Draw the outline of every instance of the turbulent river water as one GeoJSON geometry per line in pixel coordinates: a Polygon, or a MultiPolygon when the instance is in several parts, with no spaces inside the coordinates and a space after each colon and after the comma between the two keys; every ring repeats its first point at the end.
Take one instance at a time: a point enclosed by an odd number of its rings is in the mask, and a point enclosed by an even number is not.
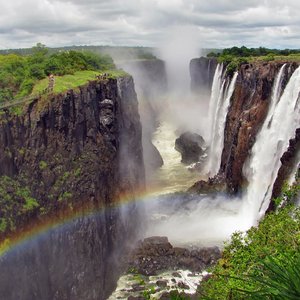
{"type": "Polygon", "coordinates": [[[189,170],[189,167],[181,163],[181,155],[175,148],[175,141],[178,136],[176,133],[177,128],[173,125],[171,121],[162,121],[156,131],[154,132],[152,141],[160,153],[162,157],[164,162],[163,166],[156,171],[153,175],[150,185],[153,185],[155,192],[151,195],[159,195],[181,191],[184,191],[189,188],[192,184],[198,180],[207,178],[203,176],[197,172],[189,170]]]}

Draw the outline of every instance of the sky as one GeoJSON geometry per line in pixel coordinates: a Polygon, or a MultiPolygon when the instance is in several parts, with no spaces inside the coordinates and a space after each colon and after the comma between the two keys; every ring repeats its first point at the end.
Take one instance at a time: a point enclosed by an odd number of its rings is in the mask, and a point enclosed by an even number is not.
{"type": "Polygon", "coordinates": [[[236,46],[282,48],[300,48],[300,0],[162,0],[9,0],[0,0],[0,49],[30,47],[40,42],[50,47],[73,45],[101,45],[124,46],[159,46],[167,40],[170,33],[179,35],[187,34],[198,44],[203,48],[220,48],[236,46]]]}

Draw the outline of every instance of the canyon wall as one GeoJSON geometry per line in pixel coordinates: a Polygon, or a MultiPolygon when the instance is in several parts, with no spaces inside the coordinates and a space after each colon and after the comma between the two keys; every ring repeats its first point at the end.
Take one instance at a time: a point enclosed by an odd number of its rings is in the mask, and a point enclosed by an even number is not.
{"type": "Polygon", "coordinates": [[[44,220],[56,218],[58,223],[64,222],[67,214],[72,216],[76,210],[78,216],[61,227],[51,230],[30,242],[26,242],[21,246],[17,247],[0,258],[0,299],[60,299],[106,299],[115,286],[121,268],[120,257],[124,255],[137,230],[138,214],[134,201],[124,206],[116,205],[125,195],[134,200],[136,190],[144,188],[144,170],[141,137],[141,127],[138,110],[138,105],[132,77],[126,76],[121,78],[94,81],[76,90],[71,90],[64,94],[39,99],[29,105],[20,117],[8,111],[1,114],[0,127],[0,153],[1,205],[0,220],[6,220],[6,226],[2,227],[2,237],[12,237],[18,232],[34,223],[43,224],[44,220]],[[95,212],[84,217],[86,210],[95,212]]]}
{"type": "MultiPolygon", "coordinates": [[[[222,159],[219,173],[225,176],[226,184],[230,192],[237,193],[243,185],[247,184],[243,175],[243,167],[249,155],[257,134],[261,127],[266,116],[272,95],[272,88],[277,74],[283,62],[258,62],[251,64],[244,64],[240,66],[234,92],[231,99],[231,102],[227,116],[224,137],[224,146],[222,154],[222,159]]],[[[285,69],[284,79],[282,83],[281,91],[283,91],[291,75],[298,66],[294,63],[290,63],[285,69]]],[[[268,146],[266,140],[266,147],[268,146]]]]}
{"type": "Polygon", "coordinates": [[[163,103],[164,98],[168,91],[168,86],[165,62],[157,58],[151,60],[143,60],[129,61],[119,65],[122,68],[133,76],[138,97],[139,103],[139,110],[141,117],[143,132],[143,140],[144,160],[147,177],[151,177],[151,174],[158,168],[163,165],[163,161],[159,152],[152,143],[152,135],[158,125],[158,119],[163,103]]]}
{"type": "Polygon", "coordinates": [[[217,65],[217,60],[214,58],[208,59],[204,57],[199,57],[201,58],[195,58],[191,60],[190,64],[191,88],[192,92],[207,95],[209,96],[210,94],[211,89],[214,75],[217,65]]]}
{"type": "MultiPolygon", "coordinates": [[[[216,185],[218,191],[219,189],[223,190],[225,184],[225,189],[231,193],[239,193],[247,183],[243,173],[243,167],[249,158],[253,144],[267,114],[272,95],[272,89],[276,76],[284,62],[280,61],[273,61],[267,62],[261,61],[257,61],[252,63],[244,63],[239,68],[235,88],[231,98],[224,131],[224,144],[219,172],[216,178],[210,179],[208,183],[212,191],[216,185]]],[[[299,152],[298,137],[295,132],[295,140],[290,140],[290,146],[286,153],[281,160],[283,165],[279,173],[279,177],[274,186],[274,195],[278,195],[280,189],[284,180],[288,178],[292,164],[295,164],[297,153],[299,152]]],[[[211,85],[212,79],[208,80],[207,66],[215,63],[215,59],[200,58],[191,61],[191,72],[192,88],[197,91],[206,81],[208,86],[211,85]]],[[[292,74],[299,65],[294,62],[288,62],[284,70],[281,91],[282,93],[292,74]]],[[[196,191],[204,188],[209,188],[202,181],[193,186],[192,191],[196,191]]],[[[266,147],[268,147],[267,140],[266,147]]]]}

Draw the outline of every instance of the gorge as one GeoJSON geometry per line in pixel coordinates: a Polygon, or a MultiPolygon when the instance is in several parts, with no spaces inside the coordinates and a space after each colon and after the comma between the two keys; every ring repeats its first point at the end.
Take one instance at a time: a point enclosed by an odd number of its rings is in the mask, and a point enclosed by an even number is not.
{"type": "Polygon", "coordinates": [[[268,208],[272,209],[271,194],[278,195],[284,181],[295,176],[299,163],[300,141],[299,137],[300,119],[300,70],[297,63],[279,61],[242,63],[232,75],[228,74],[225,65],[218,64],[216,59],[197,58],[190,61],[191,90],[173,95],[165,62],[161,60],[138,61],[121,66],[133,76],[125,75],[115,79],[95,80],[80,88],[60,95],[37,99],[26,107],[22,116],[15,115],[13,111],[6,110],[1,114],[0,129],[0,173],[6,201],[18,199],[18,204],[0,212],[9,221],[1,238],[15,240],[14,228],[24,228],[22,234],[37,225],[39,234],[15,246],[0,257],[0,299],[107,299],[115,289],[118,278],[125,271],[123,261],[132,246],[137,240],[153,236],[167,236],[172,245],[200,251],[203,247],[222,247],[222,243],[236,230],[247,230],[261,219],[268,208]],[[187,131],[201,135],[205,140],[207,152],[197,167],[191,166],[192,172],[180,162],[181,156],[174,148],[176,138],[187,131]]]}

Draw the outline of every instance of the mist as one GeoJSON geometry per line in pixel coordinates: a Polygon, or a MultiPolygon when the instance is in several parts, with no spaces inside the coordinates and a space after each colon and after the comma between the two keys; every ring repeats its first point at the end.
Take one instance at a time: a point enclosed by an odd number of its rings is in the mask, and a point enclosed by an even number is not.
{"type": "Polygon", "coordinates": [[[149,197],[144,201],[145,209],[147,212],[147,229],[144,236],[167,236],[172,244],[179,246],[199,247],[200,246],[223,246],[224,241],[228,240],[233,232],[248,229],[249,225],[243,213],[241,199],[237,197],[231,198],[223,194],[207,195],[188,195],[183,193],[181,194],[171,194],[160,197],[149,197]]]}
{"type": "Polygon", "coordinates": [[[143,141],[144,161],[146,169],[147,188],[149,192],[149,196],[143,199],[141,207],[142,218],[145,222],[142,227],[140,235],[141,238],[152,236],[167,236],[173,245],[184,246],[222,246],[224,241],[228,239],[234,231],[248,229],[251,225],[247,224],[247,218],[245,218],[241,199],[237,197],[231,198],[224,194],[202,195],[191,195],[184,192],[197,181],[207,179],[206,170],[193,172],[189,171],[187,166],[181,164],[181,156],[175,149],[175,140],[182,133],[188,131],[200,134],[208,143],[211,127],[209,120],[210,91],[201,85],[196,93],[191,91],[190,61],[201,56],[201,52],[195,29],[187,27],[175,27],[168,33],[168,37],[157,51],[156,56],[161,60],[151,61],[133,61],[120,65],[133,76],[137,93],[143,132],[143,141]],[[156,168],[151,168],[151,163],[158,158],[153,153],[153,148],[157,149],[163,161],[163,165],[156,168]]]}
{"type": "Polygon", "coordinates": [[[179,101],[184,99],[190,92],[190,81],[189,64],[192,58],[200,57],[201,53],[201,46],[198,42],[198,36],[196,28],[188,26],[175,26],[166,33],[167,38],[166,39],[159,48],[157,56],[166,62],[166,67],[170,94],[174,99],[179,101]]]}

